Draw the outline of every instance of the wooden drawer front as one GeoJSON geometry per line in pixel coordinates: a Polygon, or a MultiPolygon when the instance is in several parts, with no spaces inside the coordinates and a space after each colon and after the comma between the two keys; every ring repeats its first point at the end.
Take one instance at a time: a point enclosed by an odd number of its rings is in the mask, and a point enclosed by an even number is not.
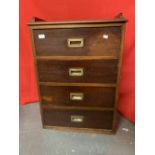
{"type": "Polygon", "coordinates": [[[44,125],[53,126],[63,126],[68,127],[85,128],[104,129],[112,129],[113,112],[111,111],[95,111],[77,110],[60,110],[44,109],[43,114],[44,121],[44,125]]]}
{"type": "Polygon", "coordinates": [[[112,108],[114,104],[115,96],[115,88],[94,87],[77,87],[73,86],[71,87],[65,86],[61,87],[57,86],[45,86],[41,85],[40,87],[40,91],[41,95],[42,103],[47,105],[62,106],[70,106],[89,107],[108,107],[112,108]]]}
{"type": "Polygon", "coordinates": [[[39,81],[44,82],[70,82],[89,83],[116,83],[117,75],[117,66],[118,60],[94,60],[70,61],[51,61],[47,60],[49,61],[38,61],[38,67],[39,77],[39,81]],[[70,76],[70,72],[71,70],[71,74],[70,76]]]}
{"type": "Polygon", "coordinates": [[[86,28],[66,29],[58,29],[34,30],[34,38],[36,50],[36,54],[39,56],[79,56],[77,55],[86,56],[93,56],[97,55],[104,56],[118,56],[120,48],[121,36],[121,27],[116,26],[118,27],[113,27],[93,28],[86,28]],[[68,39],[73,39],[71,43],[71,45],[76,46],[76,48],[74,47],[68,47],[68,39]],[[81,47],[82,43],[79,39],[83,39],[83,46],[81,47]]]}

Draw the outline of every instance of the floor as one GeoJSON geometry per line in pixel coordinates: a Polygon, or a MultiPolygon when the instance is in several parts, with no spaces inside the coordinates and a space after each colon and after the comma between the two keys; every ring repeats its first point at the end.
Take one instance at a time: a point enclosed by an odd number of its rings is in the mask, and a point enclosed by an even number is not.
{"type": "Polygon", "coordinates": [[[119,124],[117,132],[115,135],[96,134],[92,133],[65,132],[63,131],[52,130],[46,129],[42,129],[41,124],[41,120],[39,110],[39,103],[29,104],[24,106],[20,106],[20,155],[134,155],[135,149],[135,129],[134,125],[127,120],[119,116],[119,124]]]}

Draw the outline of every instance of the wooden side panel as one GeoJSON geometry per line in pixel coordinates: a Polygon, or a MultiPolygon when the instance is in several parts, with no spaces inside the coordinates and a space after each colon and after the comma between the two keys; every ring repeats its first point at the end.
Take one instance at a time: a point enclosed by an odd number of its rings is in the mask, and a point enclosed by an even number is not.
{"type": "Polygon", "coordinates": [[[116,121],[117,109],[119,94],[120,77],[122,63],[123,50],[124,44],[125,30],[125,25],[124,23],[121,27],[121,43],[120,48],[119,59],[118,63],[117,76],[117,85],[116,89],[115,98],[114,109],[116,110],[114,110],[113,125],[113,130],[117,129],[116,128],[116,124],[117,120],[116,121]]]}

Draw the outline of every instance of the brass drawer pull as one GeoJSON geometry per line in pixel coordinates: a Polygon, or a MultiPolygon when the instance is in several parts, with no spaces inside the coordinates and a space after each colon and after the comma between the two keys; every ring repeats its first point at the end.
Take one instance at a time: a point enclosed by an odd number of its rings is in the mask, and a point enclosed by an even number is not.
{"type": "Polygon", "coordinates": [[[69,38],[68,40],[67,38],[68,47],[71,48],[77,48],[85,46],[84,45],[84,39],[82,38],[69,38]]]}
{"type": "Polygon", "coordinates": [[[84,72],[83,73],[83,68],[69,68],[69,76],[83,76],[84,72]]]}
{"type": "Polygon", "coordinates": [[[82,101],[84,97],[84,94],[82,93],[70,93],[70,100],[77,101],[82,101]]]}
{"type": "Polygon", "coordinates": [[[52,96],[42,96],[42,100],[50,102],[52,102],[53,98],[52,96]]]}
{"type": "Polygon", "coordinates": [[[71,122],[75,122],[79,123],[83,122],[84,118],[84,116],[82,116],[72,115],[71,118],[71,122]]]}

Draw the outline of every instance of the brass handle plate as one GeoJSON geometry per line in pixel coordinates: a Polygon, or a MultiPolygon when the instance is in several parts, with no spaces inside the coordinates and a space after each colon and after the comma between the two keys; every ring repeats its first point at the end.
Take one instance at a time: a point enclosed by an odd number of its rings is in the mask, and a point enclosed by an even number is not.
{"type": "Polygon", "coordinates": [[[84,94],[82,93],[70,93],[70,100],[77,101],[82,101],[84,97],[84,94]]]}
{"type": "Polygon", "coordinates": [[[83,76],[84,75],[83,68],[69,68],[69,76],[83,76]]]}
{"type": "Polygon", "coordinates": [[[69,48],[79,48],[84,46],[84,39],[82,38],[69,38],[68,40],[67,38],[67,43],[69,48]]]}
{"type": "Polygon", "coordinates": [[[48,102],[52,102],[53,101],[53,97],[51,96],[42,96],[42,100],[44,100],[48,102]]]}
{"type": "Polygon", "coordinates": [[[79,123],[83,122],[84,118],[84,116],[72,115],[71,116],[71,122],[74,122],[79,123]]]}

